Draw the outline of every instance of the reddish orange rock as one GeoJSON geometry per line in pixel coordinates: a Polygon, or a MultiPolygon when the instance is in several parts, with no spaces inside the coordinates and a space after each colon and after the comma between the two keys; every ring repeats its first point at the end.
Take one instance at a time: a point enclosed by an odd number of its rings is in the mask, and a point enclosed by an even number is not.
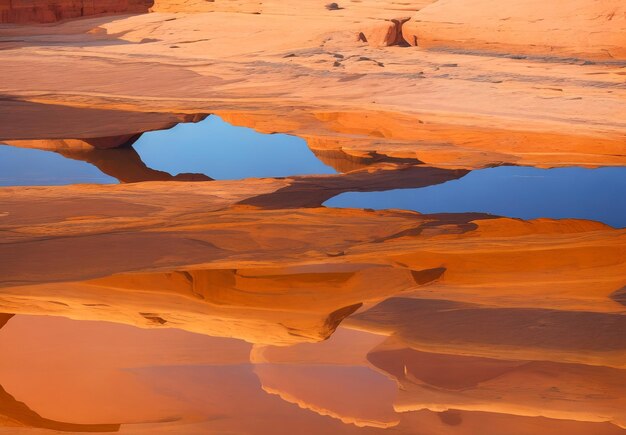
{"type": "Polygon", "coordinates": [[[394,19],[377,22],[367,27],[359,34],[359,38],[370,45],[376,47],[381,47],[397,45],[405,42],[402,35],[402,25],[410,18],[397,18],[394,19]]]}
{"type": "Polygon", "coordinates": [[[19,24],[30,23],[50,23],[62,20],[100,14],[135,13],[146,13],[154,1],[149,0],[100,0],[96,2],[83,0],[0,0],[0,23],[15,23],[19,24]]]}
{"type": "Polygon", "coordinates": [[[626,59],[626,4],[621,0],[557,0],[546,2],[540,0],[518,1],[478,0],[440,0],[419,11],[403,28],[403,36],[410,44],[425,47],[447,47],[466,50],[497,51],[503,53],[519,53],[555,57],[571,57],[587,59],[626,59]]]}

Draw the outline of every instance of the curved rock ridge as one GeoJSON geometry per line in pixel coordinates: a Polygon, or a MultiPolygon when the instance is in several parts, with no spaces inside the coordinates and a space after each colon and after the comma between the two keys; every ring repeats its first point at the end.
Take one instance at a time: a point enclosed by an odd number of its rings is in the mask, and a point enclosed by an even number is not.
{"type": "Polygon", "coordinates": [[[345,329],[354,326],[344,323],[327,342],[316,344],[300,344],[288,347],[254,346],[250,358],[265,390],[301,407],[351,423],[379,425],[385,421],[398,421],[393,430],[403,433],[412,433],[430,426],[428,414],[436,419],[428,433],[455,429],[453,433],[475,433],[496,427],[498,432],[515,427],[516,433],[531,434],[540,431],[550,433],[560,425],[570,426],[566,432],[579,433],[618,434],[624,422],[623,397],[619,392],[626,381],[626,370],[606,367],[557,362],[511,359],[507,352],[491,358],[473,356],[462,353],[438,353],[417,350],[401,336],[401,330],[387,338],[364,329],[345,329]],[[369,388],[374,394],[362,394],[362,388],[369,388]],[[313,388],[311,379],[321,379],[313,388]],[[396,413],[382,413],[392,407],[396,413]],[[354,381],[361,384],[348,388],[354,381]]]}
{"type": "Polygon", "coordinates": [[[547,168],[567,166],[584,166],[589,167],[626,165],[626,156],[623,151],[624,135],[598,135],[578,134],[563,130],[550,132],[525,129],[508,129],[503,125],[487,128],[476,125],[468,120],[453,125],[440,116],[377,111],[328,111],[308,113],[284,114],[279,122],[273,122],[275,115],[262,111],[253,113],[215,112],[223,119],[235,125],[250,127],[265,134],[277,131],[290,133],[306,139],[309,147],[323,160],[333,155],[346,162],[339,161],[338,169],[355,167],[353,162],[371,159],[407,163],[411,161],[437,167],[475,169],[507,164],[547,168]]]}
{"type": "Polygon", "coordinates": [[[428,48],[460,49],[470,51],[483,50],[504,53],[517,53],[539,56],[626,61],[626,6],[621,0],[554,0],[547,4],[540,0],[511,0],[507,1],[491,0],[439,0],[418,12],[403,28],[403,36],[410,44],[428,48]]]}
{"type": "Polygon", "coordinates": [[[63,20],[103,14],[113,14],[146,13],[153,4],[153,0],[101,0],[95,1],[77,0],[6,0],[0,3],[0,23],[14,23],[18,24],[33,23],[51,23],[63,20]]]}
{"type": "Polygon", "coordinates": [[[261,383],[264,392],[278,396],[283,400],[323,416],[327,416],[358,427],[370,427],[384,429],[395,427],[400,423],[400,417],[391,406],[396,387],[383,377],[366,367],[312,366],[300,365],[296,366],[284,365],[256,364],[254,370],[261,383]]]}
{"type": "Polygon", "coordinates": [[[430,167],[392,163],[390,164],[374,164],[363,169],[337,176],[310,176],[294,177],[288,185],[274,192],[259,195],[242,200],[239,204],[250,205],[270,209],[285,209],[305,207],[318,207],[331,198],[344,192],[360,192],[383,191],[398,188],[416,188],[430,186],[461,178],[470,171],[459,169],[443,169],[430,167]]]}
{"type": "MultiPolygon", "coordinates": [[[[266,134],[279,132],[294,135],[305,139],[309,148],[323,161],[341,172],[347,172],[368,167],[378,163],[388,163],[401,165],[416,164],[455,169],[478,169],[505,164],[511,164],[544,168],[575,166],[592,167],[626,165],[626,156],[623,152],[624,135],[591,135],[566,132],[539,132],[447,124],[442,118],[393,112],[365,111],[286,112],[279,108],[276,113],[266,110],[252,113],[216,110],[215,114],[233,125],[249,127],[266,134]]],[[[143,132],[170,128],[181,122],[198,122],[205,118],[206,114],[149,113],[111,110],[80,109],[56,105],[11,103],[4,112],[0,105],[0,114],[6,113],[6,118],[0,120],[5,138],[2,143],[18,147],[43,149],[68,153],[72,151],[129,147],[143,132]],[[107,127],[120,132],[131,129],[139,132],[105,137],[94,136],[105,132],[107,127]],[[42,123],[26,129],[22,128],[31,116],[43,119],[42,123]],[[56,123],[62,115],[71,119],[61,124],[56,123]],[[76,133],[77,139],[60,138],[72,135],[76,133]],[[18,139],[27,135],[32,139],[18,139]]]]}

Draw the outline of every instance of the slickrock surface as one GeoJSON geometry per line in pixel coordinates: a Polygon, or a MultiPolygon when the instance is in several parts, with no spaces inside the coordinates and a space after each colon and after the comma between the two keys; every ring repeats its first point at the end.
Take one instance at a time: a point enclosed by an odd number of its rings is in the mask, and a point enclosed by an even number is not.
{"type": "Polygon", "coordinates": [[[157,2],[149,14],[82,19],[44,26],[0,26],[0,94],[9,99],[0,105],[10,115],[0,117],[0,140],[31,139],[86,139],[139,133],[153,128],[176,113],[203,114],[216,113],[231,122],[269,132],[286,132],[306,138],[313,150],[341,152],[357,157],[373,153],[395,158],[412,158],[432,165],[470,169],[504,163],[546,167],[572,165],[590,166],[625,165],[626,91],[624,83],[626,68],[618,49],[624,23],[623,8],[616,0],[556,2],[548,7],[522,7],[520,1],[494,7],[488,2],[421,1],[411,2],[346,2],[337,10],[328,10],[321,1],[216,2],[157,2]],[[391,37],[387,26],[401,23],[406,32],[422,32],[448,21],[450,8],[460,17],[432,51],[427,47],[384,46],[391,37]],[[68,116],[58,125],[59,111],[78,107],[103,112],[97,120],[68,116]],[[550,56],[527,56],[528,47],[541,47],[534,37],[555,41],[550,56]],[[522,36],[518,30],[544,11],[548,15],[522,36]],[[120,117],[127,118],[126,130],[102,128],[120,117]],[[588,48],[608,49],[614,59],[601,59],[588,48]],[[478,40],[499,45],[497,50],[476,50],[478,40]],[[474,39],[464,38],[470,30],[479,33],[474,39]],[[558,30],[543,33],[541,25],[558,30]]]}
{"type": "Polygon", "coordinates": [[[100,0],[96,1],[76,0],[1,0],[0,5],[0,23],[15,23],[19,24],[30,23],[52,23],[57,21],[101,14],[132,13],[146,13],[153,4],[152,0],[100,0]]]}
{"type": "Polygon", "coordinates": [[[65,430],[118,430],[122,433],[281,433],[380,433],[476,434],[483,433],[614,435],[626,429],[626,297],[626,231],[592,221],[539,219],[528,221],[475,213],[429,215],[400,210],[332,209],[321,205],[338,194],[431,186],[464,177],[470,170],[508,164],[541,167],[626,166],[626,98],[625,9],[619,0],[526,1],[464,0],[345,0],[330,8],[327,0],[202,0],[109,1],[88,7],[80,2],[0,2],[0,141],[11,146],[49,150],[93,165],[125,184],[0,188],[0,314],[0,434],[37,426],[65,430]],[[202,120],[209,114],[264,133],[287,133],[304,138],[314,154],[341,174],[219,181],[197,174],[174,175],[147,167],[130,145],[144,132],[202,120]]]}

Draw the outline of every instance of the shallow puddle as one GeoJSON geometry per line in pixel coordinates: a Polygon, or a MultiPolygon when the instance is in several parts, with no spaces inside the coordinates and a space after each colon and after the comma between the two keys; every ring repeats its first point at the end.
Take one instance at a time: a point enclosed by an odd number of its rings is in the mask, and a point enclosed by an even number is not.
{"type": "Polygon", "coordinates": [[[506,166],[473,171],[457,180],[448,181],[442,184],[413,189],[398,189],[374,192],[351,192],[343,193],[325,202],[325,206],[336,207],[413,210],[422,213],[454,213],[477,212],[524,219],[547,218],[571,218],[595,220],[619,228],[626,227],[626,167],[592,169],[576,168],[565,168],[543,169],[523,167],[506,166]]]}
{"type": "Polygon", "coordinates": [[[249,128],[232,126],[216,116],[212,115],[199,123],[179,124],[171,129],[144,133],[133,145],[143,160],[149,167],[174,174],[183,173],[202,173],[214,179],[221,180],[318,174],[332,174],[337,172],[318,160],[308,147],[303,139],[285,134],[261,134],[249,128]]]}
{"type": "Polygon", "coordinates": [[[303,139],[283,134],[262,134],[248,128],[233,126],[212,115],[197,123],[181,123],[170,129],[143,133],[131,148],[106,150],[61,150],[57,152],[0,145],[0,186],[57,185],[94,183],[109,184],[117,182],[158,181],[171,179],[183,181],[211,179],[228,180],[248,178],[277,177],[316,174],[335,174],[335,170],[321,162],[310,150],[303,139]]]}

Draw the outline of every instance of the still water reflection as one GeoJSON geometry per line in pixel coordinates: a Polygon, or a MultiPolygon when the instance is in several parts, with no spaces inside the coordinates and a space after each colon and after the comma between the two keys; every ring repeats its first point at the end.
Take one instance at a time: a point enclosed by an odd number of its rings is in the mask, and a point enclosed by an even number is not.
{"type": "Polygon", "coordinates": [[[341,175],[319,161],[300,138],[282,135],[262,135],[209,116],[205,121],[144,134],[129,148],[111,150],[73,149],[46,151],[0,146],[1,183],[5,186],[51,185],[55,188],[0,188],[0,433],[108,432],[134,434],[568,434],[620,434],[626,429],[626,231],[587,221],[521,221],[480,214],[484,212],[526,219],[540,217],[592,219],[618,227],[626,226],[625,168],[542,170],[514,167],[468,171],[423,167],[405,159],[387,160],[377,154],[356,169],[383,162],[385,167],[341,175]],[[139,183],[120,186],[66,186],[62,184],[160,181],[192,180],[200,183],[139,183]],[[316,174],[292,180],[251,180],[247,178],[316,174]]]}
{"type": "Polygon", "coordinates": [[[443,184],[416,189],[398,189],[379,192],[353,192],[343,193],[326,202],[325,206],[383,209],[400,209],[413,210],[424,213],[444,213],[482,212],[525,219],[533,219],[543,217],[588,219],[603,222],[618,228],[626,227],[626,168],[600,168],[596,169],[568,168],[540,169],[536,168],[507,166],[473,171],[458,180],[449,181],[443,184]]]}
{"type": "Polygon", "coordinates": [[[5,426],[0,433],[30,433],[24,428],[44,428],[68,432],[167,433],[179,434],[226,433],[272,434],[361,433],[529,433],[619,434],[625,424],[623,391],[626,386],[624,370],[602,366],[475,356],[462,353],[423,352],[401,338],[392,339],[358,329],[339,328],[327,342],[280,347],[252,345],[239,340],[209,337],[171,329],[146,330],[103,322],[80,322],[54,317],[16,316],[2,329],[3,357],[0,361],[0,377],[4,391],[0,395],[0,408],[5,426]]]}
{"type": "Polygon", "coordinates": [[[94,166],[86,162],[77,161],[68,159],[54,152],[34,149],[19,148],[0,144],[0,186],[62,185],[68,184],[85,183],[111,184],[118,182],[115,178],[105,175],[94,166]]]}

